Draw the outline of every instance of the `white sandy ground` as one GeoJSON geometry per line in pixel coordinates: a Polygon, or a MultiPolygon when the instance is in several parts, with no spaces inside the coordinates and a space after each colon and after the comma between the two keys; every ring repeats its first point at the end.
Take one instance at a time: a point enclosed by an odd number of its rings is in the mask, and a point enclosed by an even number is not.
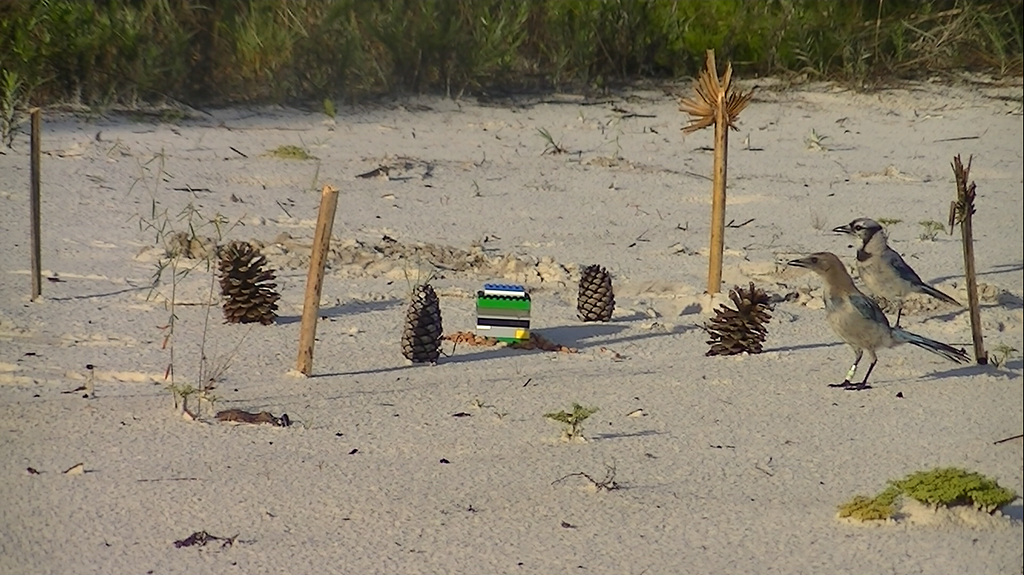
{"type": "MultiPolygon", "coordinates": [[[[871,530],[836,520],[836,505],[859,493],[876,493],[891,479],[934,466],[961,466],[987,474],[1023,493],[1022,441],[992,442],[1022,432],[1022,363],[1017,355],[1003,368],[957,366],[912,347],[883,352],[871,390],[854,393],[833,389],[853,359],[824,323],[818,278],[777,264],[799,254],[830,249],[852,262],[851,242],[828,231],[859,216],[903,219],[890,228],[893,244],[925,278],[966,303],[959,235],[921,241],[919,220],[945,221],[954,190],[951,157],[973,155],[978,194],[975,230],[985,343],[1023,348],[1022,84],[1009,83],[914,84],[895,90],[860,95],[826,86],[761,90],[730,139],[728,220],[735,221],[726,236],[725,285],[753,281],[774,295],[799,294],[776,307],[763,355],[705,358],[706,283],[712,131],[681,136],[686,119],[669,94],[651,89],[589,100],[568,96],[476,102],[425,98],[346,108],[335,119],[295,109],[215,110],[168,125],[102,115],[45,114],[43,170],[43,262],[45,298],[29,304],[28,142],[22,135],[0,163],[0,573],[523,573],[673,574],[678,573],[1020,573],[1024,562],[1020,498],[1003,510],[1009,518],[979,525],[898,523],[871,530]],[[162,377],[170,355],[161,345],[168,283],[148,300],[150,281],[163,249],[139,224],[154,203],[173,217],[190,201],[204,214],[241,222],[225,239],[259,240],[279,273],[280,321],[272,326],[223,325],[214,306],[206,342],[212,363],[232,359],[217,386],[216,407],[289,414],[292,428],[185,421],[176,415],[162,377]],[[408,254],[419,243],[440,246],[438,288],[447,333],[474,328],[474,291],[492,280],[525,282],[533,294],[533,327],[548,339],[580,349],[574,355],[461,346],[435,367],[407,365],[398,348],[409,272],[429,264],[373,253],[380,244],[408,254]],[[341,189],[331,264],[324,288],[313,378],[293,378],[308,251],[323,182],[341,189]],[[613,271],[619,306],[609,324],[583,324],[574,317],[578,268],[594,262],[613,271]],[[588,443],[560,444],[558,427],[541,416],[576,402],[601,408],[587,423],[588,443]],[[176,548],[172,543],[200,530],[236,540],[232,547],[176,548]],[[320,161],[287,161],[262,155],[282,144],[305,146],[320,161]],[[611,465],[620,489],[594,493],[576,471],[603,478],[611,465]],[[95,399],[65,392],[83,384],[86,364],[95,364],[95,399]],[[571,153],[544,155],[543,127],[571,153]],[[392,166],[390,181],[354,177],[381,164],[392,166]],[[80,461],[86,474],[61,474],[80,461]]],[[[179,382],[195,382],[211,277],[200,268],[179,283],[174,365],[179,382]]],[[[903,320],[911,331],[970,348],[967,311],[925,301],[903,320]]]]}

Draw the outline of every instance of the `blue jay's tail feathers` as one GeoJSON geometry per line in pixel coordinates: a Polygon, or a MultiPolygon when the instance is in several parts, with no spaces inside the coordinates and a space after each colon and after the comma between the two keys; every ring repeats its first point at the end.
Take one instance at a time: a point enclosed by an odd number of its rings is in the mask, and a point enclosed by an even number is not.
{"type": "Polygon", "coordinates": [[[916,346],[946,358],[957,363],[969,363],[970,359],[966,352],[962,349],[958,349],[943,343],[923,337],[899,328],[893,328],[892,333],[894,340],[900,343],[909,343],[916,346]]]}
{"type": "Polygon", "coordinates": [[[957,306],[962,307],[960,303],[951,297],[940,291],[928,285],[925,284],[920,286],[920,290],[924,293],[943,301],[957,306]]]}

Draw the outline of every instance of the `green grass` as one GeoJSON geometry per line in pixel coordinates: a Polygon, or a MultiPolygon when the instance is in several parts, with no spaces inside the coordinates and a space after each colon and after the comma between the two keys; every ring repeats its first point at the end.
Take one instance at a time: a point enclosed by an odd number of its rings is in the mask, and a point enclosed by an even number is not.
{"type": "Polygon", "coordinates": [[[946,230],[945,224],[934,220],[925,220],[918,222],[922,229],[919,239],[923,241],[934,241],[937,239],[939,232],[944,233],[946,230]]]}
{"type": "Polygon", "coordinates": [[[568,441],[576,441],[585,440],[583,433],[583,424],[588,418],[599,410],[597,407],[585,407],[575,402],[572,405],[572,411],[568,412],[564,410],[544,414],[544,417],[563,424],[562,439],[568,441]]]}
{"type": "Polygon", "coordinates": [[[108,0],[100,3],[71,0],[8,0],[0,3],[0,67],[23,78],[32,104],[72,101],[95,105],[174,99],[194,103],[322,101],[326,98],[353,98],[384,93],[429,92],[451,95],[508,88],[604,87],[641,78],[673,79],[696,74],[703,62],[705,48],[716,48],[720,62],[731,60],[739,76],[790,74],[841,81],[859,88],[892,79],[927,76],[962,69],[1021,75],[1024,0],[842,0],[372,0],[238,0],[178,2],[170,0],[108,0]]]}
{"type": "Polygon", "coordinates": [[[897,508],[897,503],[901,497],[909,497],[928,505],[935,506],[971,505],[984,512],[991,514],[1000,507],[1010,503],[1018,497],[1016,493],[1000,486],[996,481],[981,474],[960,468],[948,467],[916,472],[898,480],[889,481],[887,488],[872,498],[860,494],[838,507],[838,517],[851,518],[862,521],[883,520],[893,517],[897,508]]]}
{"type": "Polygon", "coordinates": [[[281,159],[290,160],[307,160],[316,159],[314,156],[310,155],[308,151],[301,147],[293,145],[282,145],[269,151],[268,149],[267,155],[281,159]]]}

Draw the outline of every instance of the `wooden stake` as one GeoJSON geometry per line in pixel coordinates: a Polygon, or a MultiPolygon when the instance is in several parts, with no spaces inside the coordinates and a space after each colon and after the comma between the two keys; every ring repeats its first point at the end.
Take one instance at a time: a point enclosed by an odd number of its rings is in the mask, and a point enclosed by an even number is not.
{"type": "Polygon", "coordinates": [[[31,230],[31,277],[32,284],[31,301],[34,301],[41,296],[41,187],[40,181],[41,175],[41,145],[40,134],[41,112],[39,108],[33,108],[30,112],[31,119],[30,140],[30,208],[31,230]]]}
{"type": "Polygon", "coordinates": [[[978,296],[974,253],[972,220],[975,212],[974,201],[976,194],[976,186],[974,182],[967,183],[973,157],[970,157],[966,168],[962,165],[960,155],[954,157],[952,165],[957,185],[957,198],[951,207],[950,229],[957,222],[961,226],[966,282],[973,343],[976,361],[980,365],[986,365],[988,361],[987,353],[984,349],[980,312],[980,304],[978,296]]]}
{"type": "Polygon", "coordinates": [[[728,129],[734,129],[738,115],[748,104],[753,94],[753,90],[744,94],[731,92],[731,64],[727,64],[724,76],[720,79],[717,74],[714,51],[708,49],[706,64],[695,85],[696,98],[682,98],[678,109],[691,115],[690,124],[683,128],[684,133],[689,133],[715,124],[711,239],[707,293],[712,294],[719,293],[721,285],[724,246],[728,129]]]}
{"type": "Polygon", "coordinates": [[[325,272],[326,261],[338,199],[338,190],[326,184],[323,189],[316,227],[301,319],[297,371],[307,376],[311,375],[314,351],[316,326],[319,314],[319,306],[325,272]]]}
{"type": "Polygon", "coordinates": [[[725,117],[726,109],[724,103],[725,91],[718,93],[719,100],[716,112],[713,166],[713,190],[709,266],[707,290],[709,294],[719,293],[721,287],[724,246],[724,241],[726,198],[727,151],[728,141],[728,124],[725,117]]]}

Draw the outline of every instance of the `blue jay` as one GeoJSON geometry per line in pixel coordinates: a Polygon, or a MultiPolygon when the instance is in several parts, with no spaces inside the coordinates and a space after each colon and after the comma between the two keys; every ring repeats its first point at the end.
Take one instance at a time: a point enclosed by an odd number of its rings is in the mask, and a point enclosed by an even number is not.
{"type": "Polygon", "coordinates": [[[902,313],[904,297],[914,292],[926,294],[953,305],[961,306],[956,300],[924,282],[899,254],[887,245],[887,236],[881,225],[875,221],[867,218],[858,218],[846,225],[834,228],[833,232],[856,236],[862,241],[857,253],[857,268],[861,279],[872,294],[894,301],[898,304],[897,326],[899,326],[902,313]]]}
{"type": "Polygon", "coordinates": [[[876,302],[866,296],[858,290],[842,262],[833,253],[821,252],[788,262],[792,266],[810,269],[822,277],[824,284],[824,299],[827,319],[834,332],[855,351],[855,360],[842,383],[829,385],[850,390],[869,389],[868,379],[877,362],[876,350],[884,348],[890,348],[906,342],[958,363],[969,363],[969,357],[964,350],[908,332],[897,327],[891,327],[886,317],[876,302]],[[850,383],[865,351],[871,362],[861,384],[850,383]]]}

